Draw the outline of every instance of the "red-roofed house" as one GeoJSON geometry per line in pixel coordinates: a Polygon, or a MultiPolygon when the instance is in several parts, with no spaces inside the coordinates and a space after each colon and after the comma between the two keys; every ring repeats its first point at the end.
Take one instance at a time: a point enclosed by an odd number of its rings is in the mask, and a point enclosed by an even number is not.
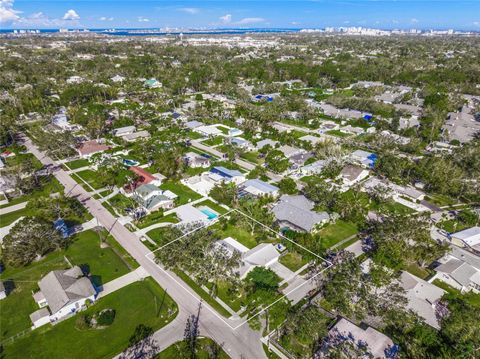
{"type": "Polygon", "coordinates": [[[111,148],[107,145],[96,140],[91,140],[83,143],[80,146],[77,150],[80,156],[84,158],[90,157],[92,155],[96,153],[105,151],[111,148]]]}
{"type": "Polygon", "coordinates": [[[132,185],[127,187],[129,189],[126,191],[130,192],[142,185],[149,184],[156,186],[161,186],[162,181],[165,177],[160,174],[152,174],[140,167],[136,166],[132,166],[128,169],[137,175],[137,180],[132,185]]]}

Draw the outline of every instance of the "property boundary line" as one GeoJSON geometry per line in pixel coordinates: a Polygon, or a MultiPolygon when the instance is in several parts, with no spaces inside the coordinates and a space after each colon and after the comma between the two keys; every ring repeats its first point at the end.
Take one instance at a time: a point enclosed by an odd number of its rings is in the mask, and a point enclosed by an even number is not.
{"type": "Polygon", "coordinates": [[[166,270],[159,265],[154,259],[154,253],[179,240],[199,230],[210,226],[218,222],[219,219],[233,212],[237,212],[265,228],[284,239],[301,248],[311,254],[320,259],[325,263],[327,263],[327,267],[324,268],[316,274],[282,296],[270,304],[236,326],[233,326],[228,322],[232,320],[226,321],[214,308],[210,308],[210,305],[205,305],[209,310],[226,324],[233,330],[235,330],[242,326],[254,318],[260,315],[274,305],[285,298],[290,294],[296,291],[314,279],[325,271],[333,266],[333,263],[292,240],[285,236],[241,211],[237,209],[233,209],[219,216],[214,220],[196,228],[146,254],[145,256],[161,270],[194,298],[200,302],[204,301],[196,297],[192,292],[196,292],[190,287],[187,288],[175,278],[166,270]]]}

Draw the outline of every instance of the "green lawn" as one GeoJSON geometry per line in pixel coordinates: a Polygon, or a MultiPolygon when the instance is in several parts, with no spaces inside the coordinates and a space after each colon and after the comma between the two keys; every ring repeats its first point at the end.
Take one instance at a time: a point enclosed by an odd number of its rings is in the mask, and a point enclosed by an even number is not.
{"type": "Polygon", "coordinates": [[[325,132],[326,134],[334,136],[343,138],[351,136],[352,135],[339,131],[341,130],[330,130],[325,132]]]}
{"type": "Polygon", "coordinates": [[[92,280],[94,284],[98,286],[103,284],[129,272],[129,268],[119,256],[110,248],[99,248],[100,240],[98,234],[92,230],[79,233],[75,242],[67,248],[65,255],[73,265],[78,265],[82,267],[88,268],[88,272],[92,274],[92,280]]]}
{"type": "MultiPolygon", "coordinates": [[[[191,357],[190,351],[186,347],[185,342],[181,341],[172,345],[160,352],[159,358],[164,359],[190,359],[191,357]]],[[[215,342],[209,338],[200,338],[199,337],[197,347],[195,359],[209,359],[214,358],[211,353],[211,349],[215,342]]],[[[220,352],[216,358],[219,359],[228,359],[229,357],[221,348],[220,352]]]]}
{"type": "Polygon", "coordinates": [[[119,214],[125,214],[125,209],[128,208],[134,208],[136,204],[134,200],[123,195],[123,194],[120,193],[108,199],[109,204],[116,209],[119,214]]]}
{"type": "MultiPolygon", "coordinates": [[[[14,222],[18,219],[23,216],[28,216],[32,215],[32,210],[27,208],[24,208],[19,210],[0,215],[0,228],[3,227],[7,226],[14,222]]],[[[1,211],[0,211],[1,214],[3,212],[1,211]]]]}
{"type": "Polygon", "coordinates": [[[158,223],[178,223],[179,221],[175,213],[171,213],[168,215],[164,216],[163,212],[159,211],[155,211],[157,212],[153,212],[142,218],[139,221],[136,225],[139,228],[145,228],[151,225],[158,223]]]}
{"type": "Polygon", "coordinates": [[[341,220],[337,220],[334,224],[330,224],[323,228],[317,233],[315,237],[322,242],[322,247],[326,249],[331,247],[337,243],[357,233],[358,230],[355,224],[341,220]]]}
{"type": "Polygon", "coordinates": [[[165,242],[163,234],[166,232],[164,231],[169,231],[171,230],[167,227],[162,227],[160,228],[156,228],[151,230],[146,233],[148,237],[149,237],[154,241],[160,246],[167,244],[169,242],[165,242]]]}
{"type": "Polygon", "coordinates": [[[226,317],[226,318],[230,317],[230,313],[224,308],[204,290],[197,284],[192,280],[190,276],[183,272],[178,270],[174,272],[191,288],[207,303],[212,307],[220,314],[226,317]]]}
{"type": "Polygon", "coordinates": [[[163,190],[169,190],[176,194],[179,197],[175,200],[177,205],[182,205],[198,199],[202,198],[202,196],[184,185],[178,182],[170,181],[166,181],[159,187],[163,190]]]}
{"type": "Polygon", "coordinates": [[[224,143],[224,137],[218,136],[216,137],[210,138],[206,140],[202,141],[202,145],[203,144],[210,147],[216,146],[220,145],[224,143]]]}
{"type": "Polygon", "coordinates": [[[254,151],[248,151],[250,152],[246,152],[242,153],[240,157],[248,161],[256,164],[264,162],[263,161],[263,159],[258,158],[258,152],[254,151]]]}
{"type": "Polygon", "coordinates": [[[210,228],[218,230],[222,239],[229,237],[233,238],[248,248],[251,249],[255,247],[258,244],[255,238],[246,230],[240,227],[229,224],[228,223],[225,229],[223,229],[222,223],[218,223],[210,228]]]}
{"type": "Polygon", "coordinates": [[[74,170],[80,168],[85,167],[90,165],[90,162],[86,159],[79,159],[75,160],[68,162],[65,163],[64,166],[67,170],[74,170]]]}
{"type": "Polygon", "coordinates": [[[51,194],[59,192],[63,192],[63,186],[57,181],[55,177],[52,176],[48,177],[43,177],[41,181],[41,187],[37,189],[30,193],[26,194],[13,198],[9,198],[9,203],[4,205],[0,206],[0,208],[3,208],[20,203],[31,200],[33,198],[37,198],[43,196],[48,196],[51,194]]]}
{"type": "Polygon", "coordinates": [[[279,262],[294,272],[295,272],[305,265],[308,261],[302,255],[297,252],[289,252],[279,258],[279,262]]]}
{"type": "Polygon", "coordinates": [[[427,270],[429,269],[422,268],[416,264],[414,263],[410,263],[412,264],[405,265],[403,269],[408,272],[420,278],[425,279],[429,277],[432,273],[432,271],[427,270]]]}
{"type": "Polygon", "coordinates": [[[223,134],[228,135],[230,129],[224,126],[218,125],[220,126],[216,126],[223,134]]]}
{"type": "Polygon", "coordinates": [[[206,200],[201,202],[195,205],[196,208],[203,207],[201,206],[206,206],[213,210],[214,211],[220,214],[224,214],[227,213],[227,209],[226,209],[218,204],[208,199],[206,200]]]}
{"type": "Polygon", "coordinates": [[[438,279],[433,280],[433,284],[447,291],[451,296],[460,298],[464,300],[473,306],[480,308],[480,294],[471,292],[463,293],[463,294],[457,289],[438,279]]]}
{"type": "MultiPolygon", "coordinates": [[[[73,264],[80,265],[88,264],[93,281],[97,284],[111,280],[128,272],[128,267],[115,253],[112,248],[100,248],[100,242],[95,231],[86,231],[76,235],[73,243],[64,251],[57,251],[49,254],[45,258],[26,267],[14,268],[9,267],[0,275],[0,279],[8,284],[13,283],[14,289],[6,298],[0,301],[0,311],[2,315],[0,320],[1,334],[1,339],[7,338],[31,326],[29,315],[34,311],[38,309],[32,297],[32,291],[37,291],[37,282],[50,271],[69,268],[64,256],[68,258],[73,264]]],[[[113,239],[109,239],[107,243],[116,243],[113,239]]]]}
{"type": "Polygon", "coordinates": [[[176,315],[177,310],[176,305],[170,297],[150,277],[143,281],[131,284],[101,299],[89,308],[85,313],[93,313],[108,308],[115,309],[116,315],[113,324],[103,329],[78,330],[75,325],[76,316],[53,326],[48,325],[34,331],[27,336],[16,341],[12,344],[5,346],[5,355],[9,358],[46,358],[50,359],[59,358],[103,358],[112,357],[128,347],[128,341],[138,324],[143,324],[156,330],[168,324],[176,315]]]}
{"type": "Polygon", "coordinates": [[[89,191],[93,190],[82,181],[86,181],[89,185],[95,189],[99,189],[103,187],[99,179],[99,174],[92,170],[88,169],[72,174],[72,178],[83,187],[89,191]]]}

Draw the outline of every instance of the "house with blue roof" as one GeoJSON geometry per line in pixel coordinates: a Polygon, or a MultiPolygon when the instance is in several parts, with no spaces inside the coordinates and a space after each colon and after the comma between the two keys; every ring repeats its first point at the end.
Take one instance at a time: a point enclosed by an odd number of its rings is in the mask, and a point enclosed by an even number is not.
{"type": "Polygon", "coordinates": [[[351,160],[365,167],[373,168],[378,158],[376,154],[362,150],[355,150],[350,156],[351,160]]]}
{"type": "Polygon", "coordinates": [[[245,181],[245,177],[244,174],[237,170],[231,170],[221,166],[215,166],[217,167],[213,167],[210,171],[210,174],[220,178],[223,181],[228,182],[232,182],[238,185],[239,184],[245,181]]]}
{"type": "Polygon", "coordinates": [[[67,225],[63,219],[60,218],[53,222],[54,229],[60,233],[63,239],[64,238],[65,239],[72,235],[74,232],[73,228],[67,226],[67,225]]]}

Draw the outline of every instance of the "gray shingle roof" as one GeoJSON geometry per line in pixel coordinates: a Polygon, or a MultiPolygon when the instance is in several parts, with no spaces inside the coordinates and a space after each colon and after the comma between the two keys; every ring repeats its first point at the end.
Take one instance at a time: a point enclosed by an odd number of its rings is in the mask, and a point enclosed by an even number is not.
{"type": "Polygon", "coordinates": [[[50,272],[38,282],[41,292],[43,293],[52,313],[56,313],[67,304],[89,297],[95,294],[96,292],[92,284],[88,278],[83,276],[82,270],[77,266],[76,266],[67,270],[58,270],[50,272]]]}
{"type": "Polygon", "coordinates": [[[286,221],[303,230],[310,232],[315,225],[329,219],[328,213],[324,212],[318,213],[311,210],[314,204],[305,197],[301,195],[296,196],[282,196],[279,203],[273,208],[273,213],[278,221],[286,221]]]}

